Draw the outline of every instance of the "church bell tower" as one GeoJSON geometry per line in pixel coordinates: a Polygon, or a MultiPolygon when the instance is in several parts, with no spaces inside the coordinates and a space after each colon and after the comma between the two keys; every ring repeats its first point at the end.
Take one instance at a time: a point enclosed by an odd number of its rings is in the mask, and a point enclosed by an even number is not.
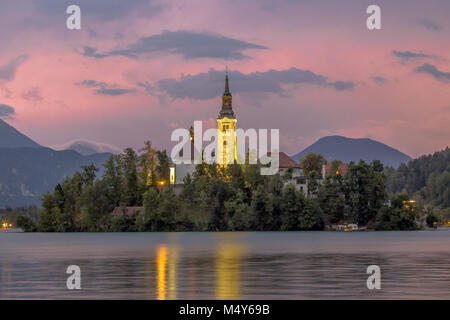
{"type": "Polygon", "coordinates": [[[232,95],[229,89],[228,69],[226,72],[225,85],[225,89],[222,98],[222,106],[217,119],[217,127],[218,131],[217,140],[217,163],[224,165],[237,162],[236,130],[237,124],[237,119],[232,108],[232,95]]]}

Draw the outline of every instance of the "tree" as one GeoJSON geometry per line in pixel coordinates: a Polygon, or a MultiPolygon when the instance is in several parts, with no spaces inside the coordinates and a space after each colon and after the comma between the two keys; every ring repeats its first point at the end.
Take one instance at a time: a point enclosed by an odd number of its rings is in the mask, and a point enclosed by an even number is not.
{"type": "Polygon", "coordinates": [[[341,175],[332,175],[326,178],[319,191],[318,198],[319,204],[323,211],[327,214],[329,222],[336,223],[340,221],[345,219],[345,200],[343,190],[343,179],[341,175]]]}
{"type": "Polygon", "coordinates": [[[107,228],[107,223],[108,217],[114,207],[110,202],[106,195],[106,185],[104,181],[96,181],[93,185],[89,185],[85,187],[79,199],[79,206],[82,213],[81,228],[85,231],[95,232],[100,231],[105,231],[107,228]]]}
{"type": "Polygon", "coordinates": [[[149,231],[156,231],[159,226],[157,226],[158,214],[158,210],[160,199],[158,191],[154,188],[150,188],[143,196],[144,213],[145,223],[145,228],[149,231]]]}
{"type": "Polygon", "coordinates": [[[103,176],[103,181],[105,181],[106,187],[106,196],[111,204],[115,207],[120,206],[123,200],[124,182],[123,175],[121,169],[121,159],[119,155],[111,155],[108,159],[104,166],[105,168],[105,172],[103,176]]]}
{"type": "Polygon", "coordinates": [[[143,148],[138,151],[143,152],[139,158],[139,163],[142,169],[141,179],[143,183],[144,187],[153,186],[157,186],[157,173],[156,171],[159,164],[158,159],[158,155],[157,150],[153,149],[151,141],[145,141],[143,148]]]}
{"type": "Polygon", "coordinates": [[[100,170],[93,165],[92,163],[91,165],[85,166],[86,165],[81,166],[82,170],[83,170],[81,176],[82,174],[82,180],[84,185],[87,186],[92,186],[95,180],[96,176],[96,172],[100,170]]]}
{"type": "Polygon", "coordinates": [[[321,154],[309,153],[300,161],[300,164],[303,170],[304,174],[308,176],[311,172],[315,171],[316,173],[322,171],[322,166],[328,162],[324,158],[321,154]]]}
{"type": "Polygon", "coordinates": [[[157,161],[156,172],[158,179],[165,182],[165,183],[169,183],[170,167],[170,162],[165,150],[163,151],[157,151],[157,161]]]}
{"type": "Polygon", "coordinates": [[[316,199],[306,199],[304,208],[302,212],[298,217],[298,224],[300,230],[323,230],[324,224],[323,216],[323,212],[318,203],[316,199]]]}
{"type": "Polygon", "coordinates": [[[22,215],[19,215],[16,220],[16,224],[18,227],[22,229],[26,232],[32,232],[36,231],[37,227],[35,223],[30,217],[22,215]]]}
{"type": "Polygon", "coordinates": [[[268,208],[268,194],[263,185],[259,185],[256,190],[253,194],[251,204],[251,210],[254,217],[254,225],[252,229],[262,231],[270,230],[272,223],[272,219],[270,210],[268,208]]]}
{"type": "Polygon", "coordinates": [[[319,187],[319,183],[317,179],[318,173],[314,170],[313,170],[309,172],[308,177],[308,197],[314,196],[317,194],[319,187]]]}
{"type": "Polygon", "coordinates": [[[234,197],[224,202],[224,205],[226,212],[227,229],[233,231],[241,231],[252,230],[252,226],[255,224],[254,219],[254,215],[246,199],[246,196],[242,190],[237,190],[234,197]]]}
{"type": "Polygon", "coordinates": [[[349,210],[349,214],[360,224],[364,225],[375,220],[377,214],[385,202],[387,197],[384,186],[386,180],[383,171],[382,165],[376,161],[369,165],[362,160],[356,165],[351,161],[344,179],[344,186],[343,186],[346,204],[349,210]]]}
{"type": "Polygon", "coordinates": [[[141,200],[140,189],[138,184],[137,169],[137,156],[135,152],[132,148],[127,148],[122,156],[122,164],[124,172],[125,190],[124,195],[124,199],[127,206],[138,206],[141,204],[141,200]]]}
{"type": "Polygon", "coordinates": [[[296,190],[295,187],[290,184],[288,184],[283,190],[281,198],[281,230],[285,231],[296,230],[298,229],[298,218],[302,211],[305,203],[305,199],[302,193],[296,190]]]}
{"type": "Polygon", "coordinates": [[[415,206],[410,206],[404,205],[410,200],[406,192],[401,192],[403,193],[398,193],[392,197],[390,206],[386,205],[382,206],[379,211],[376,218],[376,228],[379,230],[417,230],[418,226],[416,222],[417,215],[417,211],[415,206]]]}

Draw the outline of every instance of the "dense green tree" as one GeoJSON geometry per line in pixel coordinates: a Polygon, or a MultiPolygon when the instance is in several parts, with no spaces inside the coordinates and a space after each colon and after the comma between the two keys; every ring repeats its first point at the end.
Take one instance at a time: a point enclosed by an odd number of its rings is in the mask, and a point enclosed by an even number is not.
{"type": "Polygon", "coordinates": [[[259,185],[255,191],[252,196],[251,207],[252,214],[254,217],[254,224],[252,227],[253,230],[266,231],[271,229],[272,225],[272,218],[267,191],[263,185],[259,185]]]}
{"type": "Polygon", "coordinates": [[[324,225],[323,212],[318,203],[317,199],[305,199],[305,205],[301,213],[298,217],[298,225],[300,230],[323,230],[324,225]]]}
{"type": "Polygon", "coordinates": [[[29,217],[24,215],[21,215],[17,217],[16,222],[16,226],[23,229],[26,232],[33,232],[37,230],[37,227],[35,222],[29,217]]]}
{"type": "Polygon", "coordinates": [[[406,192],[395,194],[391,201],[390,205],[383,205],[380,209],[377,215],[376,222],[376,226],[378,230],[415,230],[419,228],[416,222],[417,216],[417,208],[413,205],[405,205],[410,200],[406,192]]]}
{"type": "Polygon", "coordinates": [[[135,151],[131,148],[127,148],[122,156],[121,162],[123,167],[124,175],[125,186],[124,195],[125,204],[128,206],[139,206],[141,203],[141,196],[139,191],[142,190],[139,186],[138,180],[137,167],[137,156],[135,151]]]}
{"type": "Polygon", "coordinates": [[[308,153],[304,158],[300,160],[300,163],[303,169],[304,174],[308,176],[311,172],[315,171],[317,173],[322,172],[322,166],[327,163],[327,162],[324,157],[320,154],[310,153],[308,153]]]}
{"type": "Polygon", "coordinates": [[[111,204],[115,207],[120,206],[123,202],[124,180],[121,169],[121,157],[118,155],[111,155],[108,159],[104,166],[105,167],[105,171],[103,175],[103,181],[105,182],[106,190],[106,196],[111,204]]]}
{"type": "Polygon", "coordinates": [[[345,200],[343,192],[343,177],[340,175],[332,175],[326,178],[323,184],[320,189],[318,196],[318,200],[321,208],[327,214],[329,223],[337,223],[345,219],[345,200]]]}
{"type": "Polygon", "coordinates": [[[281,230],[285,231],[298,230],[298,218],[302,211],[305,203],[305,199],[303,193],[297,191],[293,185],[289,184],[284,188],[281,197],[281,230]]]}
{"type": "Polygon", "coordinates": [[[370,222],[374,221],[379,210],[385,202],[387,197],[384,187],[386,179],[384,175],[382,166],[379,161],[374,161],[370,165],[361,160],[356,166],[352,161],[349,166],[346,174],[344,178],[344,185],[343,189],[346,201],[346,205],[349,210],[349,216],[355,220],[360,224],[365,225],[370,222]]]}

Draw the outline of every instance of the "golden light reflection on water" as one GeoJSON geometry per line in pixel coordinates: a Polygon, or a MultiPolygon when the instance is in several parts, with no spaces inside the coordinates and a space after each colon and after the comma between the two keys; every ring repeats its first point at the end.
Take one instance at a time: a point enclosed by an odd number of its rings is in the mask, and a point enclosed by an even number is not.
{"type": "Polygon", "coordinates": [[[244,249],[242,245],[238,243],[226,243],[219,246],[216,261],[216,300],[235,299],[240,299],[241,294],[240,291],[240,273],[241,263],[244,253],[244,249]]]}
{"type": "Polygon", "coordinates": [[[156,261],[157,265],[157,299],[160,300],[165,300],[166,298],[166,275],[167,253],[167,248],[164,246],[162,246],[158,248],[157,253],[157,257],[156,261]]]}
{"type": "Polygon", "coordinates": [[[156,263],[157,267],[157,300],[176,299],[177,297],[177,272],[178,252],[178,248],[174,247],[167,247],[163,245],[158,248],[157,253],[156,263]]]}
{"type": "Polygon", "coordinates": [[[169,267],[168,272],[168,284],[169,282],[168,289],[169,289],[168,298],[172,300],[177,299],[177,273],[178,253],[178,249],[174,247],[173,249],[172,247],[169,255],[168,266],[169,267]]]}

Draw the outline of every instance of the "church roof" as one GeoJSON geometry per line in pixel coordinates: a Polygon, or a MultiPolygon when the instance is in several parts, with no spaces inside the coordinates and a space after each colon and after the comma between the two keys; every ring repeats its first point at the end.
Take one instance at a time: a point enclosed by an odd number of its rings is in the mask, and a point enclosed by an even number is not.
{"type": "Polygon", "coordinates": [[[229,89],[229,84],[228,71],[226,72],[225,85],[225,89],[222,98],[222,107],[219,113],[218,119],[222,119],[226,117],[231,119],[235,119],[236,118],[234,112],[232,108],[232,95],[229,89]]]}

